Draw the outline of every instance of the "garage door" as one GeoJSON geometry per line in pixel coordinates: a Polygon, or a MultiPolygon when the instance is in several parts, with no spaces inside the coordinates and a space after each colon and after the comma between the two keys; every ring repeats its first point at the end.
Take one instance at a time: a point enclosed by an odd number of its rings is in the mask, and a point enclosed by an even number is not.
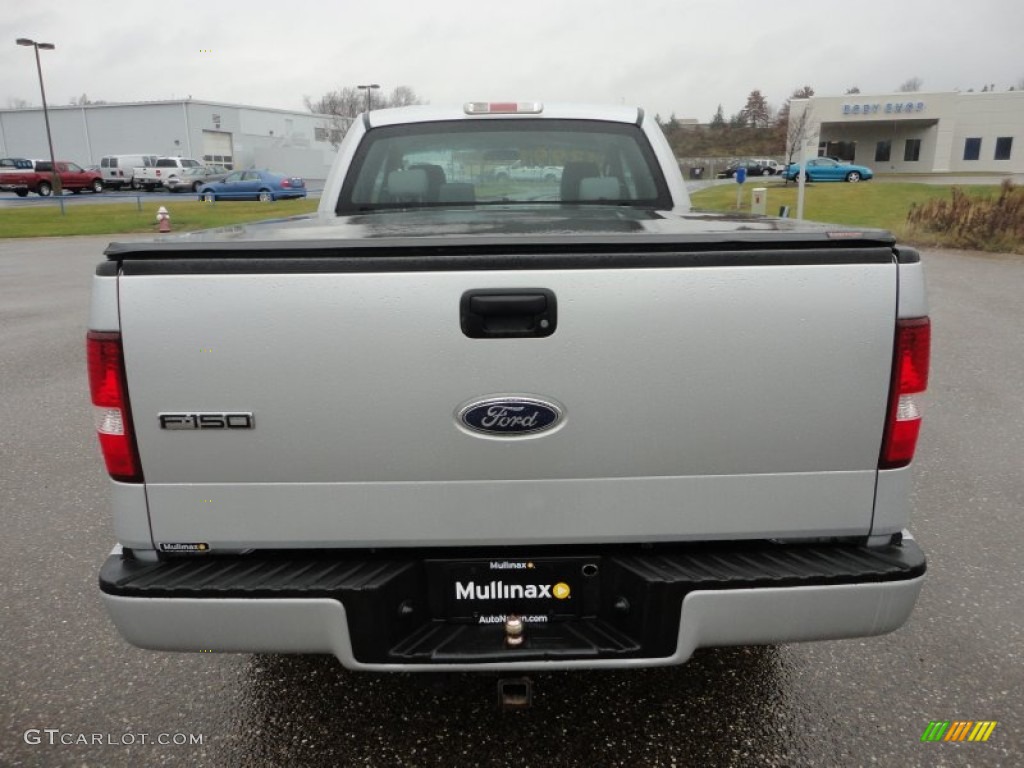
{"type": "Polygon", "coordinates": [[[233,170],[233,151],[232,134],[227,132],[203,130],[203,160],[208,163],[221,165],[233,170]]]}

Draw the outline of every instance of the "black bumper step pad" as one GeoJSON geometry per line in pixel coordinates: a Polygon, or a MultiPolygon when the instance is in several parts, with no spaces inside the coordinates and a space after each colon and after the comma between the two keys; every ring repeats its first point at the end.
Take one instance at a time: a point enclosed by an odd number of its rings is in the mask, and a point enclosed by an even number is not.
{"type": "MultiPolygon", "coordinates": [[[[925,555],[912,539],[881,548],[847,545],[780,544],[768,542],[634,546],[551,547],[426,550],[390,550],[386,554],[358,551],[280,551],[233,555],[194,555],[148,563],[114,555],[101,567],[100,586],[104,593],[126,597],[215,599],[326,598],[341,600],[346,609],[354,654],[361,663],[472,663],[578,658],[655,658],[671,655],[676,645],[682,600],[691,591],[835,585],[909,580],[925,574],[925,555]],[[428,564],[486,559],[553,558],[584,555],[597,568],[598,596],[586,614],[574,619],[527,623],[526,641],[519,647],[507,648],[501,622],[449,621],[439,611],[438,591],[451,585],[439,583],[428,564]]],[[[531,606],[521,613],[544,613],[531,606]]]]}

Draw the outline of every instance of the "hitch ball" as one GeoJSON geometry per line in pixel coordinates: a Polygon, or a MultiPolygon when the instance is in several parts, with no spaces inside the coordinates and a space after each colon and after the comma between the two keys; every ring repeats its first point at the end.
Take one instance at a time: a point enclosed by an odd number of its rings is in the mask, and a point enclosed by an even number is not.
{"type": "Polygon", "coordinates": [[[524,623],[519,617],[513,614],[507,617],[505,624],[505,628],[506,642],[509,647],[516,647],[522,645],[524,638],[524,623]]]}

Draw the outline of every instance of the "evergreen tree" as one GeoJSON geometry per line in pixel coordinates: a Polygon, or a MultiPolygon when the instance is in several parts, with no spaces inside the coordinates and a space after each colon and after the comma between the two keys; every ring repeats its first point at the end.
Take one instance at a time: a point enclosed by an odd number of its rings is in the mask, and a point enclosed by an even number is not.
{"type": "Polygon", "coordinates": [[[719,104],[716,112],[712,119],[710,124],[712,128],[719,129],[724,128],[726,124],[723,108],[721,104],[719,104]]]}
{"type": "Polygon", "coordinates": [[[740,113],[743,117],[744,124],[756,128],[763,128],[768,126],[771,121],[771,110],[766,100],[760,91],[756,89],[749,94],[745,107],[740,113]]]}

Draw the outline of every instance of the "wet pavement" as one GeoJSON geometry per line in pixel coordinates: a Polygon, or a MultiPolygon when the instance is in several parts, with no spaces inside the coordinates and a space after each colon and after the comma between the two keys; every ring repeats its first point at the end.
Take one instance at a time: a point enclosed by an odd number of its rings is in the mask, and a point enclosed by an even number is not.
{"type": "Polygon", "coordinates": [[[155,653],[131,648],[115,632],[99,602],[95,576],[112,542],[104,477],[93,437],[84,370],[84,341],[92,269],[109,237],[0,241],[0,420],[0,506],[5,533],[0,538],[0,766],[482,766],[967,766],[1022,765],[1024,714],[1024,579],[1021,575],[1024,431],[1024,258],[936,251],[925,252],[934,327],[932,378],[918,463],[913,530],[929,557],[928,581],[908,626],[885,637],[777,647],[704,650],[680,668],[535,675],[535,707],[524,712],[500,712],[493,675],[376,675],[345,672],[333,658],[155,653]],[[921,743],[920,736],[931,720],[998,720],[987,743],[921,743]]]}

